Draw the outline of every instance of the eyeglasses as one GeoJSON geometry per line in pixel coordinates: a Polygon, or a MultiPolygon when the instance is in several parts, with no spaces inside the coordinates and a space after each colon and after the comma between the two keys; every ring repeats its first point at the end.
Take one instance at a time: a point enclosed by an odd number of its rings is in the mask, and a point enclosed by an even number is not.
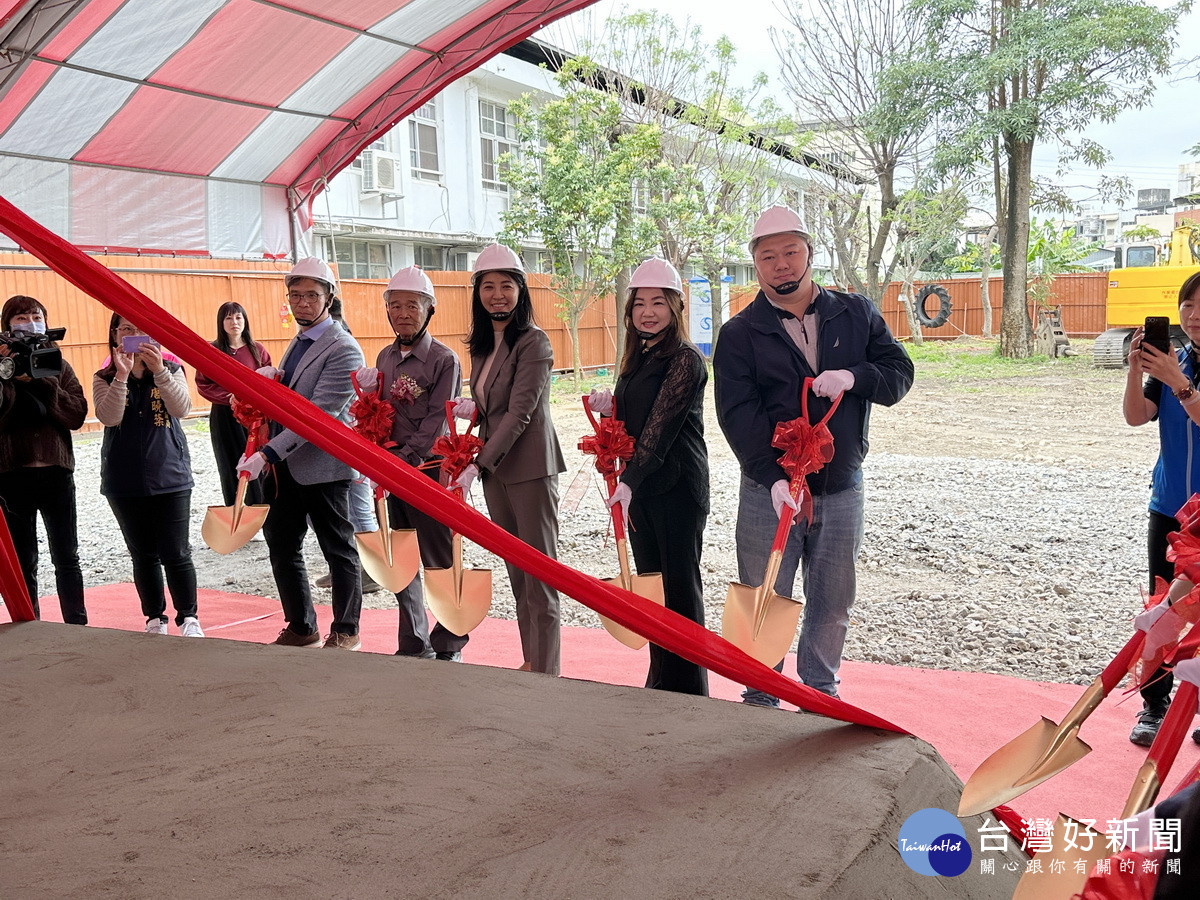
{"type": "Polygon", "coordinates": [[[120,334],[132,335],[145,333],[137,327],[128,323],[124,323],[116,327],[116,332],[120,334]]]}
{"type": "Polygon", "coordinates": [[[311,292],[287,292],[287,300],[294,303],[298,302],[313,303],[321,300],[325,297],[325,293],[311,292]]]}

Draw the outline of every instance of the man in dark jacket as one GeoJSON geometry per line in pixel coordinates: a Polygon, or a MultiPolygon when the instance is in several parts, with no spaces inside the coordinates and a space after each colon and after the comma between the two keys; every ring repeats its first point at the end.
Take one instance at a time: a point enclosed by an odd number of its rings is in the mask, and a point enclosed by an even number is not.
{"type": "MultiPolygon", "coordinates": [[[[839,395],[842,403],[827,424],[834,439],[834,458],[806,481],[813,505],[811,524],[800,518],[790,532],[774,587],[782,596],[792,596],[796,569],[803,563],[804,616],[798,649],[797,672],[804,685],[837,697],[837,674],[855,592],[855,565],[863,535],[863,491],[861,465],[868,448],[867,433],[871,404],[896,404],[912,386],[914,365],[871,302],[861,295],[830,290],[813,284],[811,240],[796,212],[778,205],[764,212],[755,225],[749,245],[761,290],[752,303],[722,327],[713,361],[718,421],[742,468],[736,540],[741,583],[757,585],[763,580],[773,536],[784,507],[796,510],[778,450],[770,446],[776,425],[801,417],[804,379],[813,378],[809,409],[810,422],[819,422],[839,395]]],[[[743,694],[744,702],[776,706],[778,699],[748,688],[743,694]]]]}

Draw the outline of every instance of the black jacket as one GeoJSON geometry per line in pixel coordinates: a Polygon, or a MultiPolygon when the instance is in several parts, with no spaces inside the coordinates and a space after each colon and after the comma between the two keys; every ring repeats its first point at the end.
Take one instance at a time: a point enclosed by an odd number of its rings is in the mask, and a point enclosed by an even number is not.
{"type": "MultiPolygon", "coordinates": [[[[755,300],[721,328],[713,361],[717,417],[745,475],[767,488],[787,475],[777,462],[782,452],[770,446],[776,424],[800,417],[803,379],[816,376],[782,324],[773,306],[760,290],[755,300]]],[[[807,478],[813,495],[831,494],[849,488],[861,481],[861,465],[868,449],[867,436],[871,404],[893,405],[910,390],[915,368],[903,347],[894,339],[877,308],[864,296],[820,288],[814,301],[819,320],[818,357],[822,371],[846,368],[856,378],[828,425],[834,440],[834,459],[819,472],[807,478]]],[[[815,423],[829,411],[830,401],[809,395],[809,419],[815,423]]]]}
{"type": "MultiPolygon", "coordinates": [[[[111,497],[144,497],[186,490],[193,486],[188,445],[180,421],[168,412],[159,397],[153,376],[147,370],[141,378],[129,377],[127,381],[127,400],[124,415],[119,426],[105,428],[101,456],[101,494],[111,497]]],[[[179,368],[172,363],[164,362],[165,366],[173,372],[179,368]]],[[[111,383],[113,374],[102,376],[111,383]]]]}

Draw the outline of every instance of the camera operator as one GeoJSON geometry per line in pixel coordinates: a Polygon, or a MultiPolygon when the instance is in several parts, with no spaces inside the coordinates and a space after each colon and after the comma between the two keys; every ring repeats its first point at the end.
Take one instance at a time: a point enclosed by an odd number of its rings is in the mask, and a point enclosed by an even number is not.
{"type": "MultiPolygon", "coordinates": [[[[37,515],[41,514],[48,540],[63,622],[87,625],[82,575],[79,561],[72,431],[81,428],[87,413],[87,400],[72,367],[64,360],[59,374],[35,378],[22,373],[0,382],[0,499],[35,612],[40,617],[37,581],[38,560],[37,515]]],[[[0,312],[0,330],[14,333],[45,334],[48,316],[45,307],[33,297],[18,295],[8,298],[0,312]]],[[[12,357],[14,353],[7,342],[0,342],[0,357],[12,357]]]]}

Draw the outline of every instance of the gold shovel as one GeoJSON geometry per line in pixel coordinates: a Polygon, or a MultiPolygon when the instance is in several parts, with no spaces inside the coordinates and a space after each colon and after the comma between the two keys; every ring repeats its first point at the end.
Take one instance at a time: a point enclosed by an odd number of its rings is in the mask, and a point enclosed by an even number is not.
{"type": "Polygon", "coordinates": [[[991,754],[972,774],[964,786],[958,810],[959,817],[973,816],[1007,803],[1075,763],[1091,752],[1091,747],[1077,736],[1081,725],[1123,678],[1141,651],[1147,633],[1138,630],[1092,683],[1058,725],[1044,717],[1024,732],[991,754]]]}
{"type": "MultiPolygon", "coordinates": [[[[1077,836],[1068,841],[1064,838],[1070,818],[1061,814],[1055,820],[1051,850],[1036,855],[1042,864],[1038,871],[1029,871],[1020,879],[1012,900],[1067,900],[1081,891],[1088,876],[1097,863],[1115,854],[1106,835],[1081,822],[1076,823],[1077,836]],[[1088,851],[1078,846],[1078,841],[1087,838],[1088,851]],[[1082,873],[1076,865],[1076,860],[1083,861],[1082,873]]],[[[1144,811],[1152,806],[1197,712],[1198,688],[1185,680],[1179,687],[1145,760],[1139,770],[1120,816],[1122,820],[1144,811]]]]}
{"type": "MultiPolygon", "coordinates": [[[[763,664],[773,667],[785,657],[795,636],[803,606],[801,602],[777,594],[773,588],[796,510],[783,506],[761,586],[753,587],[738,583],[731,583],[728,590],[722,621],[722,634],[727,640],[763,664]]],[[[803,480],[790,482],[792,498],[798,500],[803,480]]]]}
{"type": "MultiPolygon", "coordinates": [[[[462,535],[455,532],[452,539],[452,568],[424,568],[425,602],[440,624],[458,636],[465,636],[485,619],[490,608],[492,597],[492,571],[488,569],[465,569],[462,560],[462,535]]],[[[449,441],[452,445],[458,439],[453,412],[454,402],[446,402],[446,414],[449,426],[449,441]]],[[[467,502],[460,488],[451,488],[452,492],[466,505],[467,502]]],[[[475,423],[473,416],[463,437],[468,437],[475,423]]],[[[443,461],[443,471],[449,471],[443,461]]]]}
{"type": "Polygon", "coordinates": [[[377,531],[356,533],[355,538],[362,567],[367,575],[377,583],[393,593],[397,593],[409,585],[417,575],[420,562],[418,539],[416,529],[392,529],[388,527],[386,495],[381,485],[373,485],[375,511],[379,527],[377,531]]]}
{"type": "MultiPolygon", "coordinates": [[[[604,581],[636,594],[660,606],[666,605],[661,573],[634,574],[630,568],[624,518],[619,507],[610,507],[619,564],[619,576],[604,581]]],[[[616,489],[618,474],[626,456],[614,456],[610,467],[607,455],[602,458],[595,445],[600,441],[602,426],[593,413],[588,395],[583,395],[582,401],[585,412],[597,436],[580,440],[580,449],[597,455],[596,468],[604,474],[610,501],[616,489]]],[[[604,629],[619,642],[632,649],[639,650],[649,642],[646,638],[606,617],[598,614],[604,629]]],[[[614,417],[602,420],[608,432],[618,434],[627,445],[627,452],[632,452],[633,442],[625,432],[621,422],[615,419],[615,408],[614,417]]]]}
{"type": "MultiPolygon", "coordinates": [[[[611,511],[620,570],[619,577],[604,579],[604,581],[636,594],[660,606],[665,606],[663,581],[660,573],[632,574],[630,566],[623,517],[618,506],[612,506],[611,511]]],[[[632,649],[639,650],[649,642],[646,638],[600,614],[600,619],[605,630],[619,642],[632,649]]],[[[607,478],[610,500],[616,487],[616,476],[609,474],[607,478]]]]}
{"type": "MultiPolygon", "coordinates": [[[[244,546],[261,529],[270,509],[268,505],[245,505],[245,496],[250,480],[248,473],[240,473],[233,507],[209,506],[202,524],[201,535],[206,545],[220,554],[229,554],[244,546]]],[[[257,452],[257,440],[252,434],[247,441],[245,452],[247,457],[257,452]]]]}

